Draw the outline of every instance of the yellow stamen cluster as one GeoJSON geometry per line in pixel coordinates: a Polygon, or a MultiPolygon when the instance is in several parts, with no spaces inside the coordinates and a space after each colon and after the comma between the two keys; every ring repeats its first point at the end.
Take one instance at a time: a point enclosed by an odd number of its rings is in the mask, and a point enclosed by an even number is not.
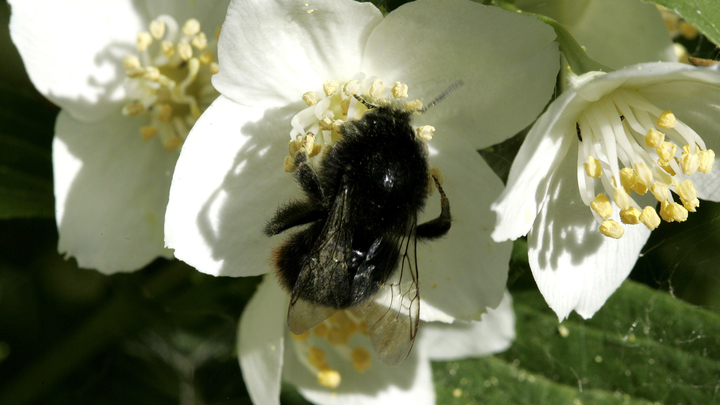
{"type": "Polygon", "coordinates": [[[291,334],[297,345],[299,353],[304,353],[305,357],[301,359],[317,377],[319,384],[324,387],[333,389],[338,387],[341,381],[341,374],[330,366],[325,349],[320,348],[317,339],[324,340],[338,353],[340,357],[350,361],[357,372],[362,373],[372,365],[372,357],[369,351],[363,347],[347,348],[351,336],[357,333],[368,337],[368,332],[364,319],[358,317],[347,311],[338,311],[334,315],[310,330],[300,335],[291,334]],[[314,345],[313,340],[318,343],[314,345]]]}
{"type": "Polygon", "coordinates": [[[642,223],[650,230],[656,229],[662,220],[669,222],[686,220],[689,212],[695,212],[699,204],[698,193],[689,177],[697,172],[708,173],[712,170],[715,154],[711,149],[707,149],[699,135],[676,118],[672,111],[662,111],[636,93],[619,89],[594,103],[579,117],[576,128],[584,134],[578,145],[579,151],[578,163],[583,162],[584,178],[578,177],[582,199],[592,209],[600,223],[599,231],[608,237],[619,238],[625,233],[622,225],[611,218],[613,214],[613,206],[608,196],[612,194],[612,201],[620,208],[619,217],[621,224],[632,225],[642,223]],[[659,212],[652,206],[640,207],[631,196],[633,192],[642,197],[649,191],[660,204],[659,212]],[[594,187],[594,179],[600,179],[605,192],[590,195],[594,187]],[[614,136],[615,148],[608,148],[609,140],[614,136]],[[678,142],[685,142],[678,159],[678,142]],[[653,122],[646,117],[653,115],[658,118],[653,122]],[[651,156],[653,152],[657,154],[656,162],[651,156]],[[617,111],[617,117],[607,113],[617,111]],[[674,201],[673,194],[679,199],[680,203],[674,201]],[[618,159],[622,164],[618,168],[618,159]],[[638,116],[634,114],[643,111],[638,116]]]}
{"type": "MultiPolygon", "coordinates": [[[[323,156],[338,141],[342,138],[341,128],[344,123],[351,119],[360,119],[367,109],[364,103],[374,106],[391,105],[398,102],[393,100],[408,97],[408,86],[397,81],[389,91],[378,77],[371,80],[361,79],[353,79],[343,83],[331,79],[322,84],[322,92],[310,91],[303,94],[301,98],[307,107],[294,116],[291,121],[293,127],[289,149],[289,155],[284,158],[283,169],[287,172],[292,172],[296,170],[294,163],[296,153],[302,152],[307,153],[310,158],[318,155],[323,156]],[[306,141],[308,136],[312,136],[314,144],[312,148],[301,148],[301,144],[306,141]],[[350,113],[351,102],[354,110],[350,113]],[[359,97],[363,102],[357,101],[359,97]]],[[[435,128],[429,125],[417,127],[417,135],[420,139],[429,140],[433,137],[435,128]]],[[[403,108],[413,111],[420,111],[423,105],[419,100],[405,102],[403,108]]]]}
{"type": "Polygon", "coordinates": [[[135,99],[126,104],[121,111],[130,118],[146,114],[150,115],[150,125],[141,126],[139,131],[143,140],[148,140],[158,135],[166,150],[175,151],[182,145],[190,130],[201,114],[218,95],[209,82],[210,76],[218,71],[214,53],[208,48],[207,36],[200,29],[200,23],[195,19],[188,19],[180,30],[176,21],[168,15],[162,15],[150,22],[147,32],[138,33],[136,44],[137,55],[127,55],[122,62],[128,79],[125,86],[129,97],[135,99]]]}

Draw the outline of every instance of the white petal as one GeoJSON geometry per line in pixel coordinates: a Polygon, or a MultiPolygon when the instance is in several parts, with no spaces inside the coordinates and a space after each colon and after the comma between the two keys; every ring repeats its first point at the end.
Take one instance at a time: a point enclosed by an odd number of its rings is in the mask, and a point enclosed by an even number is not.
{"type": "Polygon", "coordinates": [[[643,225],[624,225],[625,233],[621,239],[614,239],[603,236],[598,230],[599,225],[594,219],[589,208],[582,203],[577,185],[576,164],[572,159],[567,159],[560,168],[550,187],[548,198],[528,235],[528,253],[530,266],[539,289],[550,307],[555,311],[561,321],[573,310],[585,318],[591,317],[628,276],[650,234],[649,230],[643,225]]]}
{"type": "Polygon", "coordinates": [[[400,404],[425,404],[430,405],[435,403],[435,393],[432,381],[432,372],[429,360],[418,350],[413,350],[405,361],[397,366],[389,366],[383,363],[373,354],[368,337],[354,335],[350,340],[350,344],[342,349],[362,347],[371,352],[372,359],[370,368],[361,373],[356,370],[347,358],[340,357],[330,344],[319,346],[325,350],[329,366],[340,373],[342,383],[335,389],[331,390],[318,385],[317,377],[298,361],[298,353],[292,345],[291,338],[286,338],[288,345],[285,352],[285,365],[283,371],[283,379],[293,384],[304,397],[314,403],[325,405],[360,405],[369,403],[393,405],[400,404]]]}
{"type": "MultiPolygon", "coordinates": [[[[422,302],[421,307],[421,319],[428,321],[450,321],[455,318],[467,320],[477,320],[486,307],[495,308],[502,299],[507,277],[508,263],[512,247],[511,243],[496,243],[491,238],[494,218],[489,208],[491,203],[502,191],[502,183],[473,148],[461,138],[448,133],[437,133],[430,143],[431,154],[429,161],[431,167],[436,166],[442,171],[444,178],[443,188],[447,195],[453,220],[452,226],[447,235],[437,240],[419,244],[417,250],[422,302]]],[[[440,215],[440,195],[436,192],[427,198],[427,206],[417,222],[422,223],[440,215]]]]}
{"type": "Polygon", "coordinates": [[[301,194],[291,175],[283,171],[283,161],[288,152],[290,114],[297,110],[297,106],[280,110],[267,110],[242,106],[221,95],[204,113],[193,128],[184,145],[173,179],[167,213],[165,233],[167,246],[174,249],[176,256],[204,273],[228,276],[245,276],[262,274],[269,271],[268,259],[272,246],[280,240],[272,240],[263,234],[265,223],[272,216],[279,205],[301,194]]]}
{"type": "Polygon", "coordinates": [[[513,162],[505,190],[492,206],[492,210],[497,214],[497,224],[492,235],[495,241],[514,240],[528,233],[543,202],[556,168],[564,158],[573,140],[566,135],[567,127],[572,127],[578,113],[586,104],[574,100],[575,94],[569,91],[554,101],[532,127],[513,162]]]}
{"type": "Polygon", "coordinates": [[[122,59],[134,46],[137,33],[143,29],[140,16],[130,0],[111,0],[99,2],[90,0],[46,1],[22,1],[11,1],[12,11],[10,26],[12,38],[20,53],[31,80],[42,94],[80,120],[95,120],[115,110],[111,102],[123,99],[125,94],[122,84],[124,73],[122,59]]]}
{"type": "Polygon", "coordinates": [[[256,404],[279,405],[281,374],[283,366],[284,344],[284,331],[286,327],[286,317],[288,301],[287,295],[280,288],[277,282],[272,278],[266,278],[246,306],[240,320],[238,329],[237,352],[245,384],[251,399],[256,404]]]}
{"type": "Polygon", "coordinates": [[[506,291],[503,300],[496,309],[491,309],[483,315],[481,321],[468,322],[458,321],[451,324],[436,322],[424,322],[420,327],[415,350],[423,350],[433,360],[445,361],[470,357],[479,357],[506,350],[511,344],[515,337],[515,316],[510,293],[506,291]]]}
{"type": "Polygon", "coordinates": [[[515,4],[522,10],[547,15],[564,25],[581,46],[585,47],[589,56],[598,62],[614,69],[642,62],[677,61],[667,28],[655,5],[638,1],[616,0],[565,1],[549,0],[518,0],[515,4]]]}
{"type": "Polygon", "coordinates": [[[55,183],[56,213],[59,232],[59,251],[76,258],[80,267],[95,268],[104,273],[135,270],[142,267],[158,256],[172,257],[163,247],[163,223],[172,173],[178,154],[166,152],[157,140],[143,142],[139,133],[139,122],[117,114],[98,122],[88,123],[79,121],[63,110],[59,114],[56,124],[56,135],[53,146],[53,163],[55,183]]]}
{"type": "Polygon", "coordinates": [[[242,104],[257,106],[283,105],[290,101],[299,100],[303,93],[318,89],[327,80],[347,80],[359,69],[367,36],[382,18],[378,9],[369,3],[362,4],[349,0],[318,0],[307,3],[298,1],[286,2],[261,0],[237,1],[230,3],[227,17],[221,32],[218,52],[220,71],[213,79],[213,83],[220,93],[242,104]]]}
{"type": "Polygon", "coordinates": [[[465,84],[437,106],[427,112],[424,118],[457,135],[465,136],[474,148],[479,149],[500,142],[522,130],[538,116],[552,95],[559,66],[559,57],[554,30],[534,18],[463,0],[438,1],[422,0],[406,4],[389,14],[377,27],[370,36],[363,61],[363,72],[375,75],[388,82],[400,81],[409,84],[411,98],[421,98],[428,102],[438,95],[453,82],[462,79],[465,84]]]}
{"type": "Polygon", "coordinates": [[[215,35],[215,31],[219,29],[225,18],[230,0],[154,0],[144,2],[136,5],[143,15],[149,18],[146,23],[162,14],[167,14],[173,17],[181,27],[188,19],[193,18],[197,19],[201,25],[201,29],[207,36],[210,42],[215,35]]]}

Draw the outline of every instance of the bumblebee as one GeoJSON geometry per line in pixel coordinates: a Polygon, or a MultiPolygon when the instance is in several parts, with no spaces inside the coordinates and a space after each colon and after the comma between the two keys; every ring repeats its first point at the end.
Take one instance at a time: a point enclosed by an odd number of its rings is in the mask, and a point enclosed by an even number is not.
{"type": "MultiPolygon", "coordinates": [[[[338,310],[350,310],[365,317],[371,341],[379,357],[387,364],[399,365],[409,354],[418,331],[420,298],[416,250],[417,242],[439,238],[447,233],[452,225],[449,202],[437,178],[432,177],[441,199],[441,211],[438,217],[426,223],[417,224],[417,216],[423,209],[427,197],[428,173],[427,153],[421,140],[417,138],[410,123],[412,114],[419,112],[405,109],[400,105],[375,106],[358,97],[360,102],[371,108],[361,119],[347,121],[340,128],[342,139],[328,150],[317,170],[309,163],[307,153],[300,152],[295,155],[296,178],[305,196],[281,207],[266,225],[265,232],[268,236],[276,235],[292,228],[305,226],[292,234],[274,251],[273,260],[280,283],[292,295],[288,312],[288,325],[292,333],[301,334],[333,315],[338,310]]],[[[449,89],[420,112],[424,111],[449,93],[449,89]]]]}

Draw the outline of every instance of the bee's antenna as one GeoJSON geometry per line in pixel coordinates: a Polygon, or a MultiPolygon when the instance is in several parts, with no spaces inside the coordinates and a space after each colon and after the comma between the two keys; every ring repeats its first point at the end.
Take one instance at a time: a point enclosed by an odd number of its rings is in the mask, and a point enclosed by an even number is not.
{"type": "Polygon", "coordinates": [[[378,107],[376,106],[371,104],[361,96],[359,96],[356,94],[354,94],[353,97],[358,101],[364,105],[367,109],[372,109],[378,107]]]}
{"type": "Polygon", "coordinates": [[[424,113],[431,108],[447,97],[451,93],[453,92],[464,84],[463,80],[461,79],[453,83],[438,96],[433,100],[419,110],[419,113],[424,113]]]}

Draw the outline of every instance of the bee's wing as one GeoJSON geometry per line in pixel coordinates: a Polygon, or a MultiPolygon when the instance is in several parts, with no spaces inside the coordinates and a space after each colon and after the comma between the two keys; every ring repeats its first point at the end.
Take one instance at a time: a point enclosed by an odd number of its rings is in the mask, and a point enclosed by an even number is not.
{"type": "Polygon", "coordinates": [[[308,290],[315,291],[323,287],[323,280],[327,279],[328,275],[337,272],[347,273],[347,265],[352,253],[352,233],[348,203],[348,188],[346,184],[341,190],[332,206],[325,224],[313,248],[307,263],[301,270],[293,290],[288,312],[288,324],[292,333],[301,334],[333,315],[336,309],[317,304],[299,298],[299,292],[308,290]]]}
{"type": "Polygon", "coordinates": [[[381,287],[375,297],[366,304],[362,304],[357,308],[357,312],[364,315],[371,341],[379,357],[388,365],[397,365],[403,362],[412,348],[418,329],[420,300],[418,282],[418,271],[416,251],[416,220],[414,217],[407,233],[398,240],[399,247],[401,252],[399,268],[381,287]]]}
{"type": "Polygon", "coordinates": [[[299,335],[305,332],[332,316],[337,310],[333,308],[322,306],[299,298],[291,301],[288,310],[288,322],[289,330],[294,334],[299,335]]]}

